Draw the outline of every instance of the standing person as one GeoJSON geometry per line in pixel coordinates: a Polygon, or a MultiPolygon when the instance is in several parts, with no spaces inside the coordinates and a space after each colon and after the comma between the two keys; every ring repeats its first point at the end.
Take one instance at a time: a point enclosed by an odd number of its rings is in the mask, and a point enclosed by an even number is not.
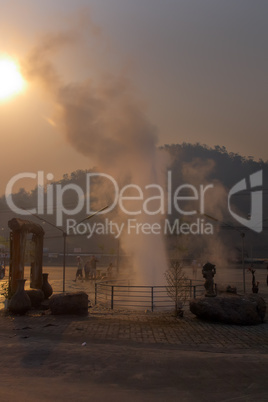
{"type": "Polygon", "coordinates": [[[91,261],[87,260],[84,266],[85,280],[89,280],[90,266],[90,262],[91,261]]]}
{"type": "Polygon", "coordinates": [[[83,262],[80,256],[77,256],[77,268],[75,281],[75,283],[77,279],[82,279],[83,281],[83,271],[82,273],[83,267],[83,262]]]}
{"type": "Polygon", "coordinates": [[[92,276],[93,279],[96,279],[96,266],[98,261],[95,256],[96,255],[93,255],[90,260],[90,272],[92,276]]]}
{"type": "Polygon", "coordinates": [[[113,265],[114,264],[110,263],[107,269],[107,273],[108,279],[111,279],[112,277],[113,265]]]}
{"type": "Polygon", "coordinates": [[[249,270],[252,274],[252,293],[258,293],[259,282],[256,283],[255,276],[255,271],[257,271],[253,269],[253,263],[250,268],[249,269],[249,270]]]}
{"type": "Polygon", "coordinates": [[[192,262],[192,270],[193,278],[196,279],[197,275],[197,262],[198,261],[194,260],[192,262]]]}

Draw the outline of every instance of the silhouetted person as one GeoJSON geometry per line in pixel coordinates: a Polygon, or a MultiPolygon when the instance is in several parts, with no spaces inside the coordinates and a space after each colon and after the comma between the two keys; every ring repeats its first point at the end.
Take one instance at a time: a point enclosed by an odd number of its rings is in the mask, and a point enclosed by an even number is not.
{"type": "Polygon", "coordinates": [[[196,279],[197,275],[197,263],[195,259],[192,263],[192,270],[193,278],[196,279]]]}
{"type": "Polygon", "coordinates": [[[77,256],[77,268],[75,282],[78,279],[83,279],[83,271],[82,273],[83,267],[83,262],[80,256],[77,256]]]}
{"type": "Polygon", "coordinates": [[[96,255],[93,255],[90,260],[90,272],[92,276],[93,279],[96,279],[96,266],[98,261],[95,256],[96,255]]]}
{"type": "Polygon", "coordinates": [[[113,264],[111,263],[110,263],[107,269],[107,273],[108,279],[111,279],[112,277],[113,264]]]}
{"type": "Polygon", "coordinates": [[[89,280],[90,268],[90,262],[91,261],[87,260],[84,267],[85,279],[85,280],[89,280]]]}
{"type": "Polygon", "coordinates": [[[253,267],[252,265],[249,269],[249,270],[252,274],[252,292],[254,293],[258,293],[259,282],[258,281],[256,285],[255,275],[255,271],[257,271],[253,269],[253,267]]]}

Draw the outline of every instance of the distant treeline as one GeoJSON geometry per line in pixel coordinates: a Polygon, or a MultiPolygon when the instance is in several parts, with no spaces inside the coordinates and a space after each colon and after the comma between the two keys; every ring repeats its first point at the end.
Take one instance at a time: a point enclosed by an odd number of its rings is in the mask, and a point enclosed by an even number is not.
{"type": "MultiPolygon", "coordinates": [[[[235,227],[240,226],[230,215],[227,206],[227,195],[230,188],[243,179],[249,184],[249,176],[259,170],[263,170],[263,215],[264,219],[268,218],[268,161],[261,160],[257,161],[250,156],[246,157],[227,151],[225,147],[219,146],[212,148],[205,145],[184,143],[180,144],[165,145],[160,148],[161,152],[165,152],[169,155],[170,163],[168,168],[172,175],[172,187],[176,188],[184,183],[197,185],[213,183],[218,190],[218,201],[212,196],[214,202],[213,207],[207,212],[217,214],[217,202],[221,205],[218,223],[229,223],[235,227]]],[[[117,253],[119,245],[117,240],[110,235],[104,236],[95,235],[89,239],[85,236],[68,236],[67,247],[71,253],[75,248],[88,252],[95,252],[99,251],[113,254],[117,253]]],[[[247,255],[256,254],[261,257],[268,254],[267,246],[268,242],[268,233],[266,229],[260,235],[252,231],[247,231],[246,251],[247,255]]],[[[71,173],[64,174],[61,180],[50,183],[55,186],[59,183],[62,187],[73,183],[86,192],[86,182],[85,178],[88,173],[98,172],[97,167],[87,170],[77,170],[71,173]]],[[[36,207],[38,189],[36,188],[29,192],[22,188],[13,196],[14,203],[19,207],[28,209],[36,207]]],[[[45,239],[45,246],[52,252],[57,252],[62,249],[62,232],[46,224],[44,226],[46,234],[45,239]]],[[[246,215],[250,213],[250,190],[234,198],[234,207],[239,213],[246,215]]],[[[1,224],[3,228],[7,228],[7,221],[15,215],[9,210],[4,195],[0,199],[1,224]]],[[[230,244],[240,252],[241,241],[235,232],[236,228],[231,236],[229,232],[219,230],[218,235],[224,239],[228,237],[230,244]]],[[[72,190],[64,192],[64,208],[71,209],[77,204],[77,196],[72,190]]],[[[25,219],[31,219],[42,224],[42,217],[56,225],[56,212],[55,195],[54,193],[52,215],[41,214],[39,220],[32,216],[25,219]]],[[[92,184],[91,204],[96,203],[96,209],[99,205],[96,190],[101,188],[101,179],[96,176],[92,184]]],[[[74,218],[79,222],[85,218],[87,212],[84,207],[74,218]]],[[[108,188],[106,193],[102,193],[106,203],[113,202],[108,188]]],[[[177,213],[173,213],[168,217],[171,221],[178,218],[177,213]]],[[[193,249],[189,245],[189,240],[187,240],[186,253],[193,249]]],[[[101,221],[103,217],[95,217],[96,222],[101,221]]],[[[268,219],[264,223],[264,227],[268,227],[268,219]]],[[[113,218],[114,211],[109,215],[109,219],[113,218]]],[[[45,196],[45,211],[47,198],[45,196]]],[[[62,228],[64,231],[64,222],[62,228]]]]}

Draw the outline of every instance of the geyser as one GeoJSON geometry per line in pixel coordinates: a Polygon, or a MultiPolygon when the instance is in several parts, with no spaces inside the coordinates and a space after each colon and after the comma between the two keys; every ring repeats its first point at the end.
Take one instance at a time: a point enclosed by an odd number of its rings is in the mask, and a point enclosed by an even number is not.
{"type": "MultiPolygon", "coordinates": [[[[64,46],[68,49],[68,45],[72,45],[77,38],[76,34],[67,34],[51,35],[32,50],[24,64],[24,72],[29,80],[36,79],[47,89],[52,101],[57,107],[58,112],[54,120],[64,134],[67,141],[81,154],[88,156],[90,162],[98,166],[99,170],[112,176],[120,186],[131,184],[142,187],[152,183],[165,186],[166,161],[164,156],[157,148],[157,135],[155,127],[149,122],[143,110],[143,105],[136,101],[124,77],[94,77],[94,81],[85,81],[78,84],[70,83],[66,84],[62,82],[61,75],[53,63],[53,53],[64,46]]],[[[135,282],[142,284],[154,284],[163,283],[165,270],[167,266],[164,243],[162,234],[156,235],[129,233],[124,231],[120,242],[125,252],[133,256],[133,265],[135,269],[135,282]]],[[[161,218],[160,213],[151,216],[143,212],[139,216],[139,222],[144,223],[160,222],[161,218]]],[[[97,198],[105,204],[108,191],[104,186],[97,198]]],[[[119,222],[127,220],[130,216],[120,211],[115,219],[119,222]]],[[[129,206],[135,201],[129,199],[129,206]]]]}

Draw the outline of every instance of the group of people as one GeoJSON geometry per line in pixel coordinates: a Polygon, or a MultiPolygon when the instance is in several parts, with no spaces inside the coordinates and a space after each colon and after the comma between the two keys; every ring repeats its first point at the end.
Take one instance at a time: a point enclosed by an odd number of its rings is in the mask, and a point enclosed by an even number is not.
{"type": "Polygon", "coordinates": [[[77,268],[75,281],[78,279],[82,279],[83,281],[83,268],[84,270],[84,274],[85,280],[94,279],[96,279],[97,273],[96,269],[97,263],[98,262],[97,258],[93,255],[90,259],[86,261],[85,266],[81,257],[79,255],[77,258],[77,268]]]}
{"type": "MultiPolygon", "coordinates": [[[[95,255],[92,255],[90,259],[88,259],[84,265],[82,258],[79,255],[77,258],[77,267],[76,276],[74,281],[76,282],[77,278],[78,279],[84,280],[97,279],[97,263],[99,262],[95,255]],[[84,271],[84,277],[83,274],[83,269],[84,271]]],[[[107,269],[107,275],[108,279],[111,279],[112,277],[113,264],[111,262],[109,266],[107,269]]]]}

